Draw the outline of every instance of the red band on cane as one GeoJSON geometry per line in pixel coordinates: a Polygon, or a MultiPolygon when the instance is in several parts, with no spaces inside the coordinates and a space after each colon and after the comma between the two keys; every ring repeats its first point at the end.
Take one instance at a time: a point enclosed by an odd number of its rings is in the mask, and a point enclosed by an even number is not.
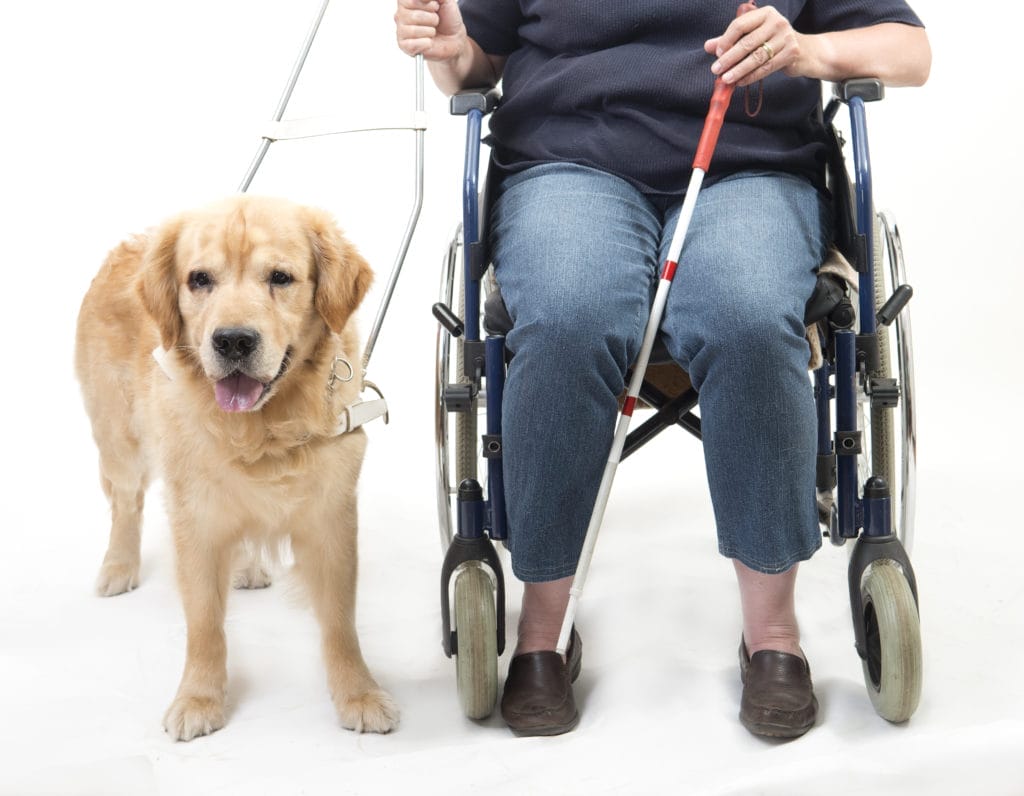
{"type": "Polygon", "coordinates": [[[666,260],[661,274],[661,279],[669,281],[673,279],[677,266],[676,262],[670,260],[666,260]]]}
{"type": "Polygon", "coordinates": [[[627,396],[623,403],[622,414],[623,415],[631,418],[637,401],[636,397],[631,396],[627,396]]]}

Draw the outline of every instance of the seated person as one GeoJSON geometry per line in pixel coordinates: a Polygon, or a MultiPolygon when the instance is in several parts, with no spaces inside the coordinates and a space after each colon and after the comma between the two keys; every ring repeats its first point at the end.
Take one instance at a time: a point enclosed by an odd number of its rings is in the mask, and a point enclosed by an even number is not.
{"type": "Polygon", "coordinates": [[[503,83],[503,101],[489,122],[498,177],[490,219],[492,260],[514,327],[507,337],[511,359],[503,403],[503,448],[512,568],[524,585],[518,637],[500,707],[507,724],[519,735],[551,735],[571,730],[579,719],[571,685],[580,670],[581,643],[575,630],[565,660],[555,650],[572,578],[610,445],[625,373],[639,352],[651,300],[679,212],[715,77],[749,89],[747,116],[737,91],[694,213],[661,326],[665,345],[699,391],[705,458],[721,554],[733,560],[742,606],[740,721],[754,734],[797,737],[814,725],[817,709],[807,662],[801,650],[794,600],[797,567],[821,546],[815,502],[816,421],[802,313],[830,241],[830,209],[824,182],[825,139],[819,115],[822,82],[871,75],[890,85],[920,85],[928,75],[931,51],[921,22],[904,0],[785,0],[737,16],[734,4],[671,0],[630,3],[591,3],[538,0],[400,0],[395,17],[399,47],[408,54],[423,54],[438,88],[447,93],[503,83]]]}

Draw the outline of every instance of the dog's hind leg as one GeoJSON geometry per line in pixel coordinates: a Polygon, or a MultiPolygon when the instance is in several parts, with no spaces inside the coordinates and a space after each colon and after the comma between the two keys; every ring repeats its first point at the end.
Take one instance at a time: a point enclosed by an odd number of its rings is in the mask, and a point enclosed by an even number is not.
{"type": "Polygon", "coordinates": [[[270,586],[272,581],[269,569],[264,560],[263,552],[260,546],[252,543],[243,543],[235,555],[232,578],[232,586],[237,589],[262,589],[270,586]]]}

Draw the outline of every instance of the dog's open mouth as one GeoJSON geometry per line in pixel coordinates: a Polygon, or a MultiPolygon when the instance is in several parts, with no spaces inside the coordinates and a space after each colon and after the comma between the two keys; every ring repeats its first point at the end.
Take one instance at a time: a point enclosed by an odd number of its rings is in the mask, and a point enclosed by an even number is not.
{"type": "Polygon", "coordinates": [[[226,412],[242,412],[251,410],[261,399],[268,385],[240,372],[236,372],[218,381],[214,385],[215,398],[219,407],[226,412]]]}
{"type": "Polygon", "coordinates": [[[285,372],[290,361],[290,348],[284,356],[279,371],[270,382],[262,382],[240,371],[235,372],[215,382],[214,387],[215,400],[222,410],[228,412],[243,412],[250,411],[255,408],[285,372]]]}

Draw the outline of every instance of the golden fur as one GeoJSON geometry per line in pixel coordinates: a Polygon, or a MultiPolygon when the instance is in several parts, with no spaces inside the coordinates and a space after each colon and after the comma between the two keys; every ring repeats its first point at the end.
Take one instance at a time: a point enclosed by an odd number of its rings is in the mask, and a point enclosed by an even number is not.
{"type": "MultiPolygon", "coordinates": [[[[237,196],[210,207],[182,214],[151,234],[126,241],[111,252],[83,300],[78,322],[76,368],[100,457],[101,482],[113,509],[110,542],[96,585],[102,595],[120,594],[137,586],[143,496],[151,477],[163,477],[187,627],[186,665],[179,689],[163,722],[170,736],[185,741],[223,727],[226,677],[225,600],[240,551],[290,539],[297,574],[307,589],[322,630],[329,689],[343,725],[356,730],[386,732],[397,726],[398,714],[389,696],[376,685],[362,658],[354,625],[356,574],[356,486],[366,442],[362,429],[332,437],[338,411],[359,395],[359,346],[352,316],[372,280],[370,268],[325,213],[277,199],[237,196]],[[340,356],[355,369],[356,378],[327,388],[333,361],[340,356]],[[243,341],[230,349],[222,333],[226,329],[258,333],[254,351],[243,341]],[[157,365],[152,352],[161,346],[168,351],[166,373],[157,365]]],[[[260,586],[268,583],[257,562],[250,560],[235,577],[235,585],[260,586]]]]}

